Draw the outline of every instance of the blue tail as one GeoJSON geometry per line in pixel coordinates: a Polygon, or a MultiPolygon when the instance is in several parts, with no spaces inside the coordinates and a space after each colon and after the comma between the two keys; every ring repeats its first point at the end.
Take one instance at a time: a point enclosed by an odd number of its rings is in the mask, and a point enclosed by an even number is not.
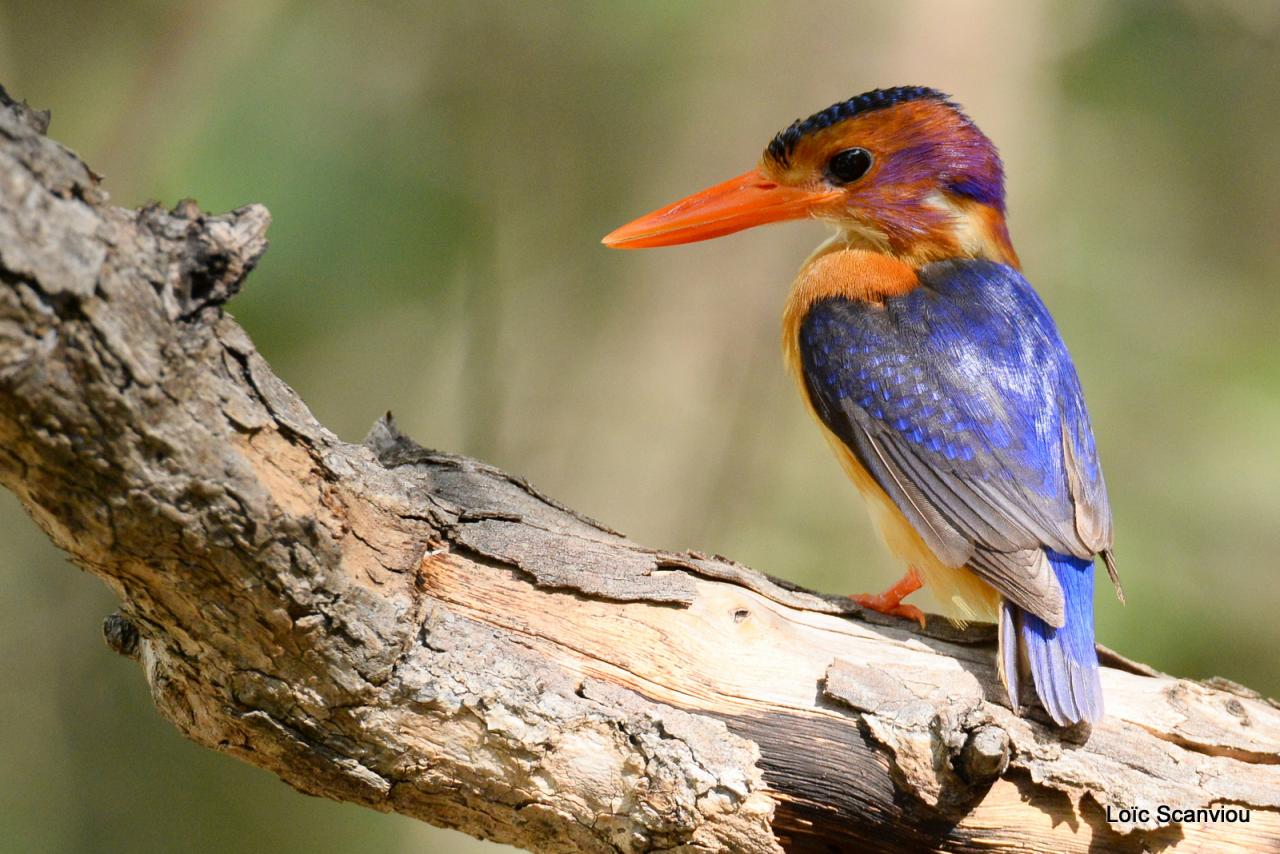
{"type": "Polygon", "coordinates": [[[1065,602],[1065,625],[1055,629],[1036,616],[1005,600],[1000,611],[1000,672],[1015,710],[1018,706],[1020,665],[1024,663],[1030,671],[1036,691],[1044,708],[1059,725],[1100,721],[1104,713],[1099,671],[1094,642],[1093,613],[1093,561],[1047,551],[1047,556],[1063,590],[1065,602]]]}

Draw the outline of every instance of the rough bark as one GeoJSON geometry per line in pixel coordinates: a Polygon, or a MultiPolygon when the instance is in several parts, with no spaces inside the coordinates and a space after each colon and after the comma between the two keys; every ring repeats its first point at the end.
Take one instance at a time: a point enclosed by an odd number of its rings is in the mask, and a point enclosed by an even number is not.
{"type": "Polygon", "coordinates": [[[1235,684],[1174,679],[1107,654],[1108,719],[1091,731],[1057,731],[1039,716],[1015,717],[998,699],[991,630],[930,619],[928,628],[859,612],[845,600],[804,591],[721,558],[645,548],[483,463],[418,447],[382,418],[362,445],[346,444],[321,427],[222,309],[266,247],[267,211],[258,205],[211,217],[189,203],[131,211],[109,206],[93,172],[44,133],[48,119],[0,95],[0,477],[54,542],[113,589],[122,603],[103,628],[111,646],[139,661],[160,712],[192,740],[272,771],[303,792],[357,803],[541,851],[922,851],[1262,850],[1280,846],[1280,707],[1235,684]],[[1251,810],[1248,823],[1160,821],[1157,804],[1183,809],[1228,804],[1251,810]],[[1117,809],[1149,807],[1148,820],[1121,820],[1117,809]]]}

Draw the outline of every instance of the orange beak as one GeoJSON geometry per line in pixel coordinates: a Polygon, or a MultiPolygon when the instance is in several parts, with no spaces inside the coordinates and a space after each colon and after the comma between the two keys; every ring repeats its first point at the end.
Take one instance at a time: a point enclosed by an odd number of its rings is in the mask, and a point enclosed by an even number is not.
{"type": "Polygon", "coordinates": [[[831,188],[807,189],[778,184],[756,168],[741,175],[694,194],[624,225],[603,238],[602,243],[611,248],[635,249],[684,244],[718,237],[763,224],[808,217],[839,197],[840,191],[831,188]]]}

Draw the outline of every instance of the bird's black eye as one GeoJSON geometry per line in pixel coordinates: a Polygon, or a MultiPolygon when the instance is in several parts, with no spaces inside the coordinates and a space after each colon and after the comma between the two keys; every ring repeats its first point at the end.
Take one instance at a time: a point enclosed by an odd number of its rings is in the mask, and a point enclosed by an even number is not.
{"type": "Polygon", "coordinates": [[[846,184],[854,182],[866,174],[873,162],[872,155],[867,150],[860,148],[850,148],[839,152],[830,159],[827,166],[827,173],[832,182],[838,184],[846,184]]]}

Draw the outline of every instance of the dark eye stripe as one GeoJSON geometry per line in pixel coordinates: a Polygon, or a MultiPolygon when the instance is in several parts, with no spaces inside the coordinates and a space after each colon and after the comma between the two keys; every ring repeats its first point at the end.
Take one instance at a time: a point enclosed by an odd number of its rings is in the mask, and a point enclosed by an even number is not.
{"type": "Polygon", "coordinates": [[[836,184],[848,184],[861,178],[871,167],[873,160],[872,155],[867,150],[860,148],[851,148],[839,152],[832,157],[828,163],[826,171],[829,179],[836,184]]]}

